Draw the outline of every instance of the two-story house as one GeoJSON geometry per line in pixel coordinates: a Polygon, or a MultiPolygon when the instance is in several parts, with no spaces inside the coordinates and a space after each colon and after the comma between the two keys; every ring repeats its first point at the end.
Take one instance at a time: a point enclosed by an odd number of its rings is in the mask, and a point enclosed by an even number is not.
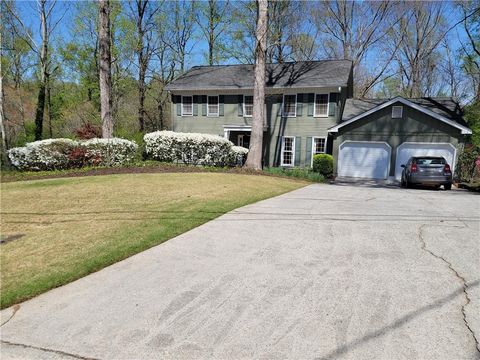
{"type": "MultiPolygon", "coordinates": [[[[472,133],[464,124],[459,106],[450,99],[405,99],[400,97],[393,99],[359,100],[353,99],[353,80],[352,63],[347,60],[326,60],[267,65],[264,131],[264,166],[301,167],[311,167],[313,155],[320,153],[333,154],[335,161],[335,172],[337,176],[372,178],[398,177],[401,162],[413,154],[443,155],[454,166],[457,149],[463,145],[465,135],[472,133]]],[[[249,147],[253,106],[254,65],[195,66],[168,85],[167,90],[171,92],[173,105],[172,118],[173,130],[179,132],[193,132],[214,134],[226,137],[236,145],[249,147]]]]}

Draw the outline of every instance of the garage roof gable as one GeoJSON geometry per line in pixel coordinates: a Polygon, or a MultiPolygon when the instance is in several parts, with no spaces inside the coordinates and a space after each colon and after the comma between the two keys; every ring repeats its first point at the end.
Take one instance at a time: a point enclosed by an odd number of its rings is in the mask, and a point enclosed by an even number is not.
{"type": "Polygon", "coordinates": [[[462,134],[472,134],[472,131],[467,127],[455,121],[444,116],[414,102],[399,96],[387,101],[383,102],[379,102],[379,105],[373,107],[343,122],[327,130],[331,133],[337,133],[341,128],[365,117],[377,111],[387,107],[397,102],[403,103],[405,105],[415,109],[428,115],[460,130],[462,134]]]}

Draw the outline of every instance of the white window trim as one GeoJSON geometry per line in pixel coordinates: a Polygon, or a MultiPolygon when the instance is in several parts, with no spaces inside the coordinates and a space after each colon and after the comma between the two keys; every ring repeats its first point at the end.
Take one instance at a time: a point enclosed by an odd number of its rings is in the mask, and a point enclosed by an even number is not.
{"type": "Polygon", "coordinates": [[[245,109],[245,97],[248,96],[252,96],[253,99],[253,95],[243,95],[243,102],[242,104],[243,116],[249,118],[253,117],[253,108],[252,111],[252,115],[244,115],[246,114],[245,109]]]}
{"type": "Polygon", "coordinates": [[[284,136],[282,137],[281,156],[281,166],[289,167],[293,167],[295,164],[295,140],[296,142],[295,136],[284,136]],[[289,138],[293,139],[292,146],[292,164],[284,164],[284,154],[285,138],[289,138]]]}
{"type": "Polygon", "coordinates": [[[392,113],[391,115],[392,119],[399,119],[403,118],[403,106],[392,106],[392,113]],[[393,117],[395,108],[400,108],[400,116],[393,117]]]}
{"type": "Polygon", "coordinates": [[[325,118],[329,117],[329,111],[330,97],[330,93],[315,93],[314,102],[314,117],[325,118]],[[316,101],[317,95],[326,95],[328,96],[327,101],[327,111],[325,115],[323,114],[316,114],[316,101]]]}
{"type": "Polygon", "coordinates": [[[323,154],[326,154],[327,141],[327,137],[312,137],[312,142],[311,147],[312,145],[311,152],[311,167],[313,167],[313,159],[314,155],[317,155],[314,153],[315,145],[315,139],[324,139],[325,143],[324,144],[324,150],[323,154]]]}
{"type": "Polygon", "coordinates": [[[283,94],[282,103],[282,117],[296,117],[297,115],[297,94],[283,94]],[[284,113],[285,97],[286,96],[295,96],[295,114],[293,115],[288,115],[288,116],[284,113]]]}
{"type": "Polygon", "coordinates": [[[187,95],[183,96],[182,94],[181,99],[181,115],[182,117],[193,116],[193,99],[193,95],[187,95]],[[187,97],[190,97],[192,100],[191,104],[192,106],[192,113],[190,114],[188,114],[184,113],[184,103],[183,99],[187,97]]]}
{"type": "Polygon", "coordinates": [[[207,95],[207,117],[219,117],[219,106],[220,104],[219,99],[219,95],[207,95]],[[217,113],[210,113],[209,110],[209,98],[211,97],[217,97],[217,113]]]}

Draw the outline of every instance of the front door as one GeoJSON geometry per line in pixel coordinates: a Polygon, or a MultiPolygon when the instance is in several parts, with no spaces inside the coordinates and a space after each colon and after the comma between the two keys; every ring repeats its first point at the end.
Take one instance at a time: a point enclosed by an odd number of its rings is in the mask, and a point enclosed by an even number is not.
{"type": "Polygon", "coordinates": [[[237,138],[237,146],[246,147],[244,148],[249,148],[250,139],[250,135],[240,134],[237,138]]]}
{"type": "Polygon", "coordinates": [[[247,148],[249,148],[250,140],[250,132],[244,131],[231,131],[230,134],[229,139],[233,144],[237,146],[241,146],[247,148]]]}

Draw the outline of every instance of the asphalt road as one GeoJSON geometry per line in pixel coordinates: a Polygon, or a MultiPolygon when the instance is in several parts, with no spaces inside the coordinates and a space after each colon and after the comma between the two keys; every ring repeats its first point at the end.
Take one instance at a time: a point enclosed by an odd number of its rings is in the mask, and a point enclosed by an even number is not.
{"type": "Polygon", "coordinates": [[[312,185],[302,189],[236,210],[165,243],[63,287],[54,290],[22,304],[12,318],[13,308],[1,311],[1,359],[17,358],[68,359],[74,358],[125,359],[143,358],[210,359],[270,358],[319,359],[480,359],[480,196],[463,191],[443,191],[343,185],[312,185]]]}

